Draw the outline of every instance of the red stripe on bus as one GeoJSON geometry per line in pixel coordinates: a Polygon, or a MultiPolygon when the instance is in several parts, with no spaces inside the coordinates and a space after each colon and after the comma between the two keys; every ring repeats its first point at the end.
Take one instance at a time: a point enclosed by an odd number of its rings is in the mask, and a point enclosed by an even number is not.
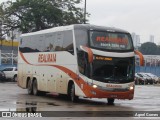
{"type": "Polygon", "coordinates": [[[24,56],[23,53],[19,52],[20,54],[20,55],[25,62],[30,65],[34,65],[30,63],[29,63],[24,56]]]}

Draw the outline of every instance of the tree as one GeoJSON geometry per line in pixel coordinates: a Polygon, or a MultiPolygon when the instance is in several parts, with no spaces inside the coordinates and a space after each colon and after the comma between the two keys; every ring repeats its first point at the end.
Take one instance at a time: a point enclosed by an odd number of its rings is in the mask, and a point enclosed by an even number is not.
{"type": "Polygon", "coordinates": [[[160,45],[158,45],[157,48],[157,55],[160,55],[160,45]]]}
{"type": "Polygon", "coordinates": [[[140,51],[145,55],[157,55],[157,51],[158,49],[156,44],[155,43],[147,42],[145,43],[143,43],[140,48],[140,51]]]}
{"type": "Polygon", "coordinates": [[[10,30],[16,29],[18,28],[22,33],[26,33],[36,31],[45,29],[58,26],[74,24],[83,23],[84,20],[83,9],[75,6],[81,2],[81,0],[16,0],[16,2],[13,2],[9,1],[5,3],[1,4],[1,8],[0,8],[3,14],[0,15],[3,17],[3,18],[8,29],[12,29],[10,30]]]}
{"type": "MultiPolygon", "coordinates": [[[[3,22],[2,17],[0,17],[0,40],[2,41],[3,38],[4,40],[3,35],[4,35],[3,30],[3,22]]],[[[0,16],[3,16],[2,15],[2,10],[0,6],[0,16]]]]}
{"type": "Polygon", "coordinates": [[[2,27],[2,21],[0,21],[0,40],[4,39],[3,38],[3,34],[2,27]]]}
{"type": "Polygon", "coordinates": [[[1,29],[0,34],[1,32],[1,37],[4,38],[4,35],[9,34],[11,30],[13,30],[15,26],[16,21],[15,23],[15,21],[11,19],[12,17],[11,18],[9,13],[8,15],[7,7],[12,3],[9,1],[5,3],[4,2],[0,4],[0,20],[1,26],[0,24],[1,29]]]}

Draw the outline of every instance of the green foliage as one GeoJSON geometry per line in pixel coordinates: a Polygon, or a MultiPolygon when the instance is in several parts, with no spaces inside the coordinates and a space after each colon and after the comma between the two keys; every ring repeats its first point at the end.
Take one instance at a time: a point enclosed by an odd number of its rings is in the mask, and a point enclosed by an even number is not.
{"type": "Polygon", "coordinates": [[[0,14],[0,17],[3,17],[6,24],[8,28],[12,29],[16,29],[18,28],[22,33],[26,33],[36,31],[45,29],[58,26],[66,25],[83,23],[84,20],[83,9],[82,9],[75,6],[81,2],[81,0],[16,0],[16,2],[8,2],[1,4],[0,10],[1,8],[3,14],[0,14]]]}
{"type": "Polygon", "coordinates": [[[157,46],[157,55],[160,55],[160,46],[157,46]]]}
{"type": "Polygon", "coordinates": [[[160,46],[158,46],[154,43],[148,42],[144,43],[143,43],[140,48],[139,50],[145,55],[160,55],[160,46]]]}

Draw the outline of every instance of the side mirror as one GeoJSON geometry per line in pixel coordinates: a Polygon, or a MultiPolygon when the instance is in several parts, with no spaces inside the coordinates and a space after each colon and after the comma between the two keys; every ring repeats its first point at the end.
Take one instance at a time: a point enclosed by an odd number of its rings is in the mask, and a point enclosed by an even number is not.
{"type": "Polygon", "coordinates": [[[144,66],[144,59],[143,55],[140,51],[136,50],[133,52],[138,55],[140,59],[140,66],[144,66]]]}
{"type": "Polygon", "coordinates": [[[88,53],[88,62],[91,63],[93,62],[93,53],[91,49],[85,46],[80,46],[80,48],[84,51],[88,53]]]}

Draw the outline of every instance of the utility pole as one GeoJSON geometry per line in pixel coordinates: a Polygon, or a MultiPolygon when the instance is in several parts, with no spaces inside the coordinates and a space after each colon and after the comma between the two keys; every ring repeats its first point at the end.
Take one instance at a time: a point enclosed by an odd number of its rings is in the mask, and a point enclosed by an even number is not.
{"type": "Polygon", "coordinates": [[[12,34],[11,38],[12,42],[12,66],[13,64],[13,39],[14,41],[13,29],[12,30],[12,34]]]}
{"type": "Polygon", "coordinates": [[[0,21],[0,39],[1,43],[0,48],[0,66],[1,64],[1,60],[2,60],[1,56],[2,48],[2,38],[3,34],[1,33],[3,33],[2,28],[3,30],[2,25],[3,27],[3,23],[4,22],[0,21]]]}
{"type": "Polygon", "coordinates": [[[84,11],[84,24],[86,24],[86,0],[85,0],[84,11]]]}

